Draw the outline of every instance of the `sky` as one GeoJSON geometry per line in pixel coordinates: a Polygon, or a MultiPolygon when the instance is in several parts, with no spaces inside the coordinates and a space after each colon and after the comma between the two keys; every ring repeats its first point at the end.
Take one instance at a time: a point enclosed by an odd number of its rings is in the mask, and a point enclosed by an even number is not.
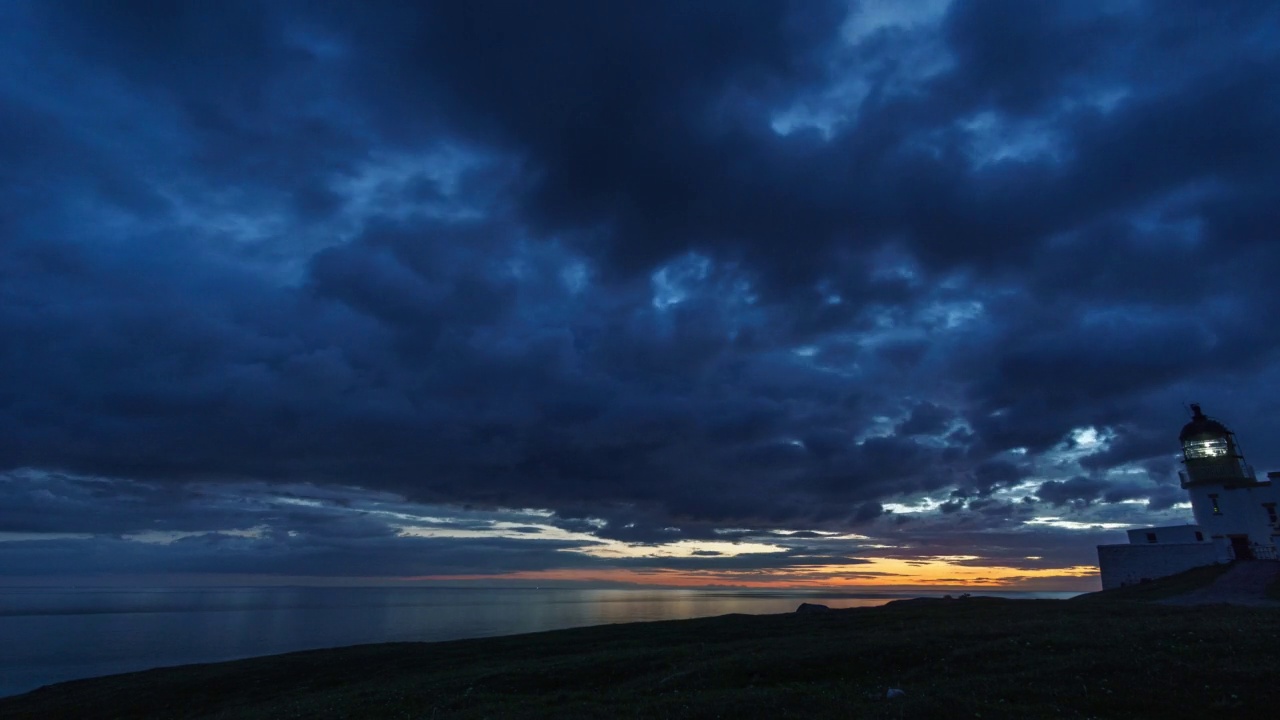
{"type": "Polygon", "coordinates": [[[931,586],[1080,591],[1097,588],[1096,544],[1125,541],[1125,528],[1193,522],[1178,478],[1177,434],[1193,401],[1234,429],[1258,473],[1280,468],[1280,338],[1273,323],[1280,310],[1280,4],[1264,2],[942,0],[825,2],[137,2],[0,2],[0,584],[566,584],[865,589],[931,586]]]}

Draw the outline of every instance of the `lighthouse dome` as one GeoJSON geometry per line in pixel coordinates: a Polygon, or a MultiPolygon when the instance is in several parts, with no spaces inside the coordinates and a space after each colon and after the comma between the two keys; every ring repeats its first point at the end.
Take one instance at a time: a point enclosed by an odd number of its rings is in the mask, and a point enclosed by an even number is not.
{"type": "Polygon", "coordinates": [[[1235,443],[1233,433],[1224,425],[1218,421],[1204,415],[1199,405],[1192,404],[1193,418],[1185,425],[1180,435],[1184,458],[1190,470],[1193,464],[1207,471],[1212,466],[1215,474],[1229,470],[1233,476],[1240,475],[1242,468],[1238,467],[1243,459],[1235,443]],[[1219,467],[1224,462],[1228,463],[1219,467]]]}
{"type": "Polygon", "coordinates": [[[1184,443],[1190,440],[1207,437],[1225,437],[1232,434],[1230,430],[1220,422],[1203,414],[1198,404],[1192,404],[1193,418],[1183,428],[1178,439],[1184,443]]]}

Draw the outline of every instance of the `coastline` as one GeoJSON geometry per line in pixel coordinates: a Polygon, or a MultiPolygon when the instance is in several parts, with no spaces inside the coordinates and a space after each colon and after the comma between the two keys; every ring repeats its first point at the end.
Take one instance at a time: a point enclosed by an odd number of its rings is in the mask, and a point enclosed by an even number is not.
{"type": "Polygon", "coordinates": [[[431,643],[393,643],[295,653],[223,663],[177,667],[63,683],[0,701],[0,715],[7,717],[637,717],[933,717],[1191,716],[1197,709],[1260,717],[1280,700],[1269,666],[1280,631],[1280,613],[1273,609],[1225,606],[1175,607],[1097,597],[1090,600],[921,599],[892,602],[884,606],[809,614],[731,615],[700,619],[596,626],[523,635],[431,643]],[[888,688],[902,689],[904,696],[886,699],[888,688]]]}
{"type": "MultiPolygon", "coordinates": [[[[904,593],[712,589],[427,587],[411,588],[379,588],[238,587],[232,588],[84,588],[71,591],[40,588],[0,590],[0,653],[0,697],[13,696],[47,684],[164,667],[237,660],[309,650],[391,642],[430,642],[511,635],[624,622],[686,619],[736,613],[757,615],[789,612],[802,602],[825,604],[834,608],[878,605],[917,594],[904,593]]],[[[1009,593],[1010,597],[1037,597],[1023,593],[1009,593]]]]}

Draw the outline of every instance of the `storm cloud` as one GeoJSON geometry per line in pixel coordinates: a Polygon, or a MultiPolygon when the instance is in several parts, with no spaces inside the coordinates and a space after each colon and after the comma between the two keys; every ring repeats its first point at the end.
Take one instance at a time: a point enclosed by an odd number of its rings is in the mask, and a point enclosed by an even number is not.
{"type": "MultiPolygon", "coordinates": [[[[1280,273],[1280,10],[1268,3],[867,2],[640,3],[6,3],[0,15],[0,399],[0,535],[98,535],[254,531],[252,536],[181,535],[197,568],[217,568],[216,543],[240,543],[261,572],[364,568],[389,537],[429,545],[345,510],[332,516],[238,507],[210,488],[233,488],[252,499],[298,487],[433,508],[546,511],[547,524],[607,542],[653,543],[785,530],[868,533],[916,553],[945,555],[987,531],[1010,533],[1009,552],[986,541],[990,556],[1077,558],[1037,516],[1101,526],[1168,521],[1176,503],[1176,435],[1185,402],[1199,401],[1237,430],[1255,466],[1275,467],[1280,344],[1268,321],[1280,310],[1273,279],[1280,273]]],[[[403,574],[442,574],[445,567],[518,571],[571,557],[548,544],[526,559],[500,540],[457,542],[433,566],[398,544],[377,567],[403,574]]],[[[47,537],[47,568],[73,562],[47,537]]],[[[33,574],[36,561],[4,562],[10,574],[33,574]]],[[[715,565],[716,555],[689,556],[678,563],[715,565]]],[[[135,567],[169,567],[144,552],[135,567]]]]}

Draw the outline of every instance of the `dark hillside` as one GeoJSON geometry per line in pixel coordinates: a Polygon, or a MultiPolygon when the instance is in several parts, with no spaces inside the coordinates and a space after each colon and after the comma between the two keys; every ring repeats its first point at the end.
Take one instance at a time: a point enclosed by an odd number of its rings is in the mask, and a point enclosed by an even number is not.
{"type": "Polygon", "coordinates": [[[167,669],[60,684],[0,702],[0,716],[11,718],[432,718],[544,717],[549,718],[722,718],[828,717],[1137,718],[1270,717],[1280,700],[1273,669],[1280,636],[1280,611],[1240,607],[1187,608],[1118,601],[1017,601],[973,598],[898,602],[881,608],[834,611],[809,615],[731,616],[696,620],[607,626],[519,636],[429,644],[391,644],[299,653],[227,663],[167,669]],[[905,697],[885,699],[888,688],[903,689],[905,697]]]}
{"type": "Polygon", "coordinates": [[[1232,567],[1226,563],[1195,568],[1175,575],[1138,584],[1076,596],[1070,602],[1093,602],[1104,600],[1154,601],[1176,597],[1209,586],[1232,567]]]}

